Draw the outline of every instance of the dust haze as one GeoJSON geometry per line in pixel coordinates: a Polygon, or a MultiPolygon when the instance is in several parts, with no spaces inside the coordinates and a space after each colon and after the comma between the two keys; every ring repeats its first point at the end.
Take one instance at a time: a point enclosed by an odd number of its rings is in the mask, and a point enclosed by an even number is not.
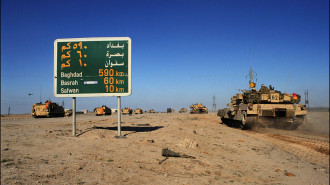
{"type": "Polygon", "coordinates": [[[325,135],[329,136],[329,112],[323,112],[317,111],[319,112],[309,112],[307,113],[305,122],[298,128],[298,130],[308,132],[315,134],[318,134],[325,135]]]}

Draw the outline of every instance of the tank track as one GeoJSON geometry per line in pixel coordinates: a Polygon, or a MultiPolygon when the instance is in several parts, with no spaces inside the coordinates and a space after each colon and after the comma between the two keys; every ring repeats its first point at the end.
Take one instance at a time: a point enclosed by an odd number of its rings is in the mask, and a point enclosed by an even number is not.
{"type": "Polygon", "coordinates": [[[269,128],[273,128],[289,130],[296,130],[299,126],[303,124],[304,120],[304,118],[297,117],[291,118],[287,118],[283,117],[279,118],[260,117],[262,118],[254,117],[249,117],[245,120],[247,121],[236,120],[225,118],[221,118],[222,122],[228,126],[241,129],[244,130],[253,129],[254,127],[269,128]]]}

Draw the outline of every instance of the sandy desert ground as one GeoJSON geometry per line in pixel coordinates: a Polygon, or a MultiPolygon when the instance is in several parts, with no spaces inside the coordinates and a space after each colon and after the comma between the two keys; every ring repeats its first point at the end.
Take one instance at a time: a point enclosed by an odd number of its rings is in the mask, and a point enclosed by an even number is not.
{"type": "Polygon", "coordinates": [[[301,126],[295,131],[291,131],[271,129],[259,129],[252,131],[238,130],[219,123],[219,117],[214,113],[202,115],[194,115],[186,113],[148,113],[137,115],[122,115],[122,134],[126,139],[115,139],[117,128],[117,115],[95,117],[93,114],[77,115],[77,131],[78,137],[72,137],[72,117],[56,118],[43,118],[35,119],[27,115],[13,115],[1,117],[1,184],[300,184],[329,184],[329,112],[309,112],[307,118],[307,123],[301,126]],[[162,151],[165,148],[189,157],[162,157],[162,151]]]}

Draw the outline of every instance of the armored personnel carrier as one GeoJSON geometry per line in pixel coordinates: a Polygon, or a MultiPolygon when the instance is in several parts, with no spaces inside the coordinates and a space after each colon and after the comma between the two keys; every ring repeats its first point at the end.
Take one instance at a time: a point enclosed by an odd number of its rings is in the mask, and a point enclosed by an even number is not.
{"type": "Polygon", "coordinates": [[[279,128],[284,129],[293,130],[303,123],[305,117],[307,112],[305,105],[299,104],[301,97],[295,93],[291,94],[287,93],[282,93],[276,90],[270,85],[268,89],[266,86],[262,85],[259,91],[255,89],[255,83],[250,82],[250,90],[242,90],[242,93],[237,94],[231,98],[231,102],[226,105],[230,108],[220,109],[217,114],[220,118],[222,122],[230,126],[239,128],[243,129],[247,129],[251,128],[255,126],[279,128]]]}
{"type": "Polygon", "coordinates": [[[154,109],[151,109],[146,112],[148,113],[155,113],[154,109]]]}
{"type": "Polygon", "coordinates": [[[200,103],[198,103],[196,104],[190,105],[191,110],[190,111],[191,114],[206,114],[208,113],[208,109],[200,103]]]}
{"type": "Polygon", "coordinates": [[[183,113],[187,112],[187,109],[185,108],[181,108],[179,111],[179,113],[183,113]]]}
{"type": "Polygon", "coordinates": [[[54,103],[50,101],[46,101],[44,105],[42,102],[34,104],[33,105],[31,109],[31,113],[32,117],[38,118],[39,117],[64,117],[65,113],[64,108],[56,103],[54,103]]]}
{"type": "Polygon", "coordinates": [[[94,109],[94,112],[96,116],[98,116],[111,115],[112,111],[110,108],[105,105],[101,106],[103,107],[98,107],[94,109]]]}
{"type": "Polygon", "coordinates": [[[143,112],[144,111],[140,108],[138,108],[134,110],[134,113],[137,114],[142,114],[143,112]]]}
{"type": "Polygon", "coordinates": [[[134,113],[133,112],[133,110],[129,108],[125,107],[127,108],[122,109],[121,112],[123,115],[130,114],[134,113]]]}

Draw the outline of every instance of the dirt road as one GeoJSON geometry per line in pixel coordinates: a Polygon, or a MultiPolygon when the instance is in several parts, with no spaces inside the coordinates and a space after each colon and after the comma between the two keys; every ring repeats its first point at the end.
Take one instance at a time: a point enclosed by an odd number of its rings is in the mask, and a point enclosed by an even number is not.
{"type": "MultiPolygon", "coordinates": [[[[97,117],[91,114],[77,116],[78,137],[72,137],[72,118],[54,118],[32,119],[28,116],[18,116],[2,117],[1,124],[1,184],[148,184],[329,184],[329,132],[316,132],[308,126],[300,128],[296,131],[287,131],[272,129],[252,131],[244,131],[228,127],[219,123],[219,119],[215,114],[197,115],[173,113],[169,114],[163,113],[147,114],[122,116],[122,133],[127,138],[123,139],[116,139],[117,115],[97,117]],[[189,158],[178,158],[172,157],[166,158],[161,155],[164,148],[190,156],[189,158]]],[[[329,112],[317,114],[309,114],[309,120],[322,118],[318,125],[329,128],[329,112]]]]}

